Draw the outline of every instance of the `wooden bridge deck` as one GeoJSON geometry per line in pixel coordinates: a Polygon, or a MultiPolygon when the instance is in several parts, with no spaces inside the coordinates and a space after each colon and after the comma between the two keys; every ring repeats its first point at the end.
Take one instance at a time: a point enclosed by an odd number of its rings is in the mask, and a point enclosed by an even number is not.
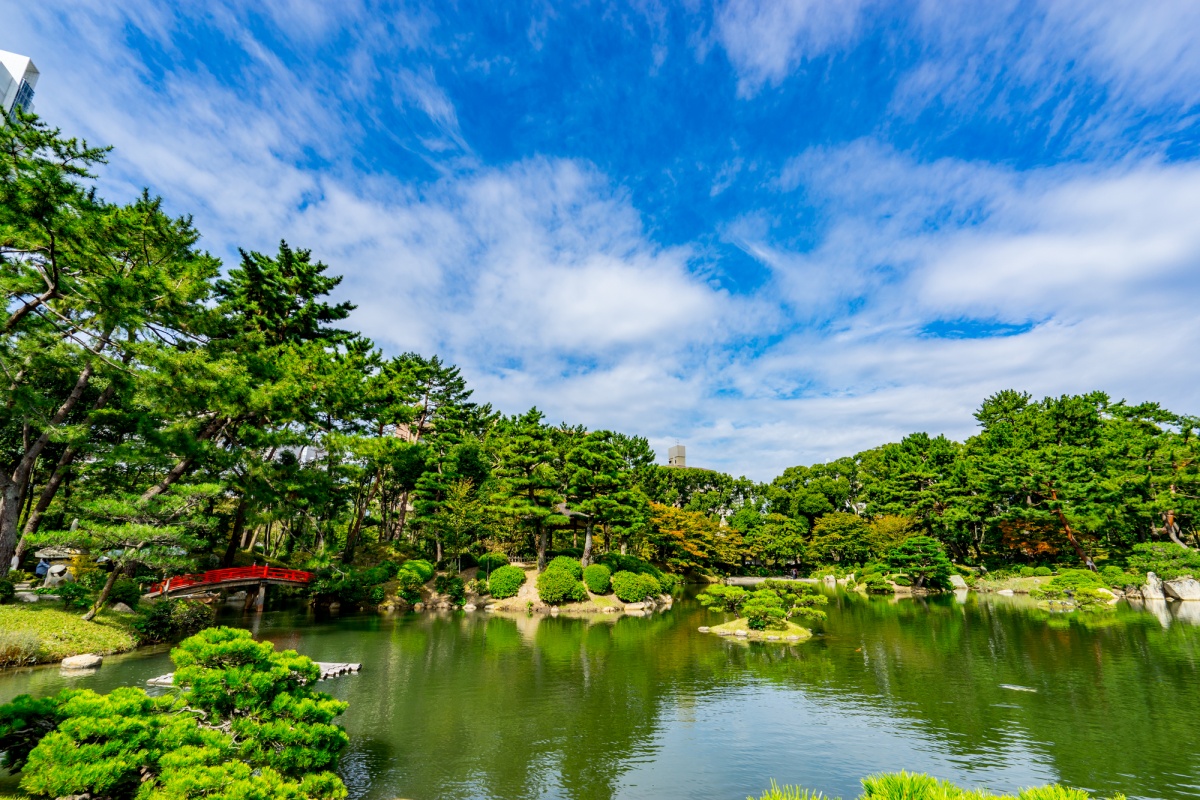
{"type": "MultiPolygon", "coordinates": [[[[317,680],[325,680],[345,674],[355,674],[361,671],[361,663],[333,662],[315,662],[322,672],[317,680]]],[[[154,686],[173,686],[174,673],[167,674],[147,680],[147,685],[154,686]]]]}

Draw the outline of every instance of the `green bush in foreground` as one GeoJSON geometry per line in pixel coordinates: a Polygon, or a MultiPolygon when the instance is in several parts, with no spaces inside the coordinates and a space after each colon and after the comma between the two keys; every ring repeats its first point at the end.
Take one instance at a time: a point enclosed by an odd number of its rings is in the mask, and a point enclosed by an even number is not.
{"type": "MultiPolygon", "coordinates": [[[[1051,785],[1024,789],[1020,791],[1015,799],[1008,795],[994,795],[984,790],[977,789],[973,790],[963,789],[948,781],[940,780],[921,773],[887,773],[870,776],[862,779],[863,791],[859,800],[1091,800],[1087,792],[1058,785],[1051,785]]],[[[772,780],[771,788],[762,794],[757,800],[822,800],[826,796],[799,787],[787,786],[780,787],[772,780]]],[[[1124,795],[1117,794],[1112,800],[1124,800],[1124,795]]],[[[752,796],[746,800],[756,800],[752,796]]]]}
{"type": "Polygon", "coordinates": [[[589,590],[594,594],[602,595],[609,593],[611,586],[611,572],[608,567],[601,564],[592,564],[583,570],[583,580],[589,590]]]}
{"type": "Polygon", "coordinates": [[[564,569],[551,567],[539,575],[537,581],[537,587],[540,598],[545,602],[552,605],[556,605],[568,602],[578,602],[587,598],[586,590],[581,582],[570,572],[564,569]]]}
{"type": "Polygon", "coordinates": [[[546,567],[547,571],[555,569],[564,570],[568,572],[577,580],[582,580],[583,569],[579,560],[570,556],[560,555],[552,559],[546,567]]]}
{"type": "Polygon", "coordinates": [[[0,750],[6,751],[10,769],[20,772],[20,788],[32,795],[55,797],[83,795],[121,800],[229,800],[239,799],[342,800],[348,792],[332,771],[347,740],[344,730],[332,721],[346,709],[346,704],[309,688],[319,676],[317,665],[292,651],[276,652],[272,644],[255,642],[247,631],[214,627],[188,639],[172,652],[180,694],[152,698],[139,688],[122,687],[104,696],[89,690],[65,690],[54,697],[36,701],[25,695],[0,708],[0,750]]]}
{"type": "Polygon", "coordinates": [[[516,595],[526,580],[526,573],[521,568],[510,565],[505,565],[493,571],[488,582],[488,591],[494,599],[505,599],[516,595]]]}

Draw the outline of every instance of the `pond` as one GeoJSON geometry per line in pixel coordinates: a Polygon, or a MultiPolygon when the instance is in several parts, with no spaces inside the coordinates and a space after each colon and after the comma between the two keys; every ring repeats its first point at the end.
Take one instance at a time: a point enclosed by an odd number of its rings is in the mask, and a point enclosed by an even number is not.
{"type": "MultiPolygon", "coordinates": [[[[459,612],[320,618],[301,612],[271,612],[226,620],[318,660],[362,662],[362,673],[321,684],[351,706],[343,721],[352,739],[340,767],[352,798],[431,800],[445,798],[726,798],[740,800],[778,780],[850,799],[858,794],[858,777],[881,770],[921,770],[968,785],[1006,791],[1057,780],[1104,794],[1123,791],[1132,797],[1200,797],[1200,628],[1164,606],[1153,613],[1123,604],[1109,616],[1049,615],[1022,598],[980,597],[894,600],[836,593],[815,639],[795,645],[734,641],[696,632],[726,618],[684,598],[670,610],[645,617],[598,616],[591,619],[459,612]]],[[[69,684],[105,691],[120,685],[138,685],[171,669],[165,647],[112,658],[92,677],[65,679],[55,666],[0,674],[0,703],[20,693],[49,694],[69,684]]]]}

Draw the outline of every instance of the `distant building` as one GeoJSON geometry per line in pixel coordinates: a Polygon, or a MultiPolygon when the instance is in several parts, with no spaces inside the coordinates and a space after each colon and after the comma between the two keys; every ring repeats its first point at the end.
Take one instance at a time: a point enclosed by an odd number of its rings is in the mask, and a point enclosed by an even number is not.
{"type": "Polygon", "coordinates": [[[668,466],[686,468],[686,448],[682,445],[677,444],[669,448],[668,453],[668,466]]]}
{"type": "Polygon", "coordinates": [[[30,114],[33,109],[33,97],[39,75],[39,71],[28,57],[6,51],[0,50],[0,111],[9,118],[15,118],[16,110],[19,108],[30,114]]]}

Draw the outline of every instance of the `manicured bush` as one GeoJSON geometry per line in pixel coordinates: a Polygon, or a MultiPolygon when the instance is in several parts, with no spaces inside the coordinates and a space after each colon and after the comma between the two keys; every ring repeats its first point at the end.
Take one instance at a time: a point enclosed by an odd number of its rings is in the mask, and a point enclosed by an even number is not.
{"type": "Polygon", "coordinates": [[[69,609],[87,609],[91,604],[91,592],[82,585],[76,582],[65,582],[52,589],[53,593],[59,596],[64,606],[69,609]]]}
{"type": "Polygon", "coordinates": [[[477,558],[478,576],[486,579],[498,568],[508,565],[509,561],[507,555],[500,553],[485,553],[477,558]]]}
{"type": "Polygon", "coordinates": [[[575,580],[581,580],[583,569],[579,560],[570,556],[560,555],[552,559],[546,567],[547,571],[555,569],[565,570],[573,576],[575,580]]]}
{"type": "Polygon", "coordinates": [[[1132,570],[1142,575],[1148,572],[1155,572],[1158,577],[1164,580],[1169,580],[1187,575],[1200,576],[1200,552],[1183,547],[1172,542],[1155,542],[1133,545],[1133,553],[1129,558],[1129,565],[1132,570]]]}
{"type": "Polygon", "coordinates": [[[438,575],[435,581],[435,591],[441,594],[447,595],[454,604],[459,605],[463,603],[465,596],[465,586],[463,581],[460,576],[442,575],[438,575]]]}
{"type": "Polygon", "coordinates": [[[584,586],[571,572],[560,568],[549,568],[538,576],[537,587],[539,595],[544,602],[553,605],[584,600],[587,596],[584,586]]]}
{"type": "Polygon", "coordinates": [[[1021,577],[1026,578],[1035,577],[1035,568],[1031,566],[1024,566],[1020,568],[1019,573],[1021,577]]]}
{"type": "Polygon", "coordinates": [[[1132,585],[1139,585],[1144,581],[1144,576],[1139,575],[1127,572],[1120,567],[1113,565],[1109,565],[1100,570],[1101,576],[1110,588],[1121,588],[1132,585]]]}
{"type": "Polygon", "coordinates": [[[625,603],[640,602],[651,597],[661,594],[661,588],[657,580],[651,575],[621,571],[614,574],[611,579],[612,587],[617,598],[625,603]]]}
{"type": "Polygon", "coordinates": [[[583,580],[587,587],[592,593],[600,595],[606,594],[610,591],[611,583],[611,570],[602,564],[592,564],[583,570],[583,580]]]}
{"type": "Polygon", "coordinates": [[[395,579],[397,583],[397,595],[410,604],[418,602],[421,597],[420,591],[424,583],[417,571],[403,568],[398,571],[395,579]]]}
{"type": "Polygon", "coordinates": [[[893,594],[894,590],[890,583],[881,575],[873,573],[866,578],[865,585],[865,589],[868,593],[875,594],[893,594]]]}
{"type": "Polygon", "coordinates": [[[5,579],[0,579],[0,603],[6,603],[12,601],[15,597],[16,592],[14,583],[12,581],[5,579]]]}
{"type": "Polygon", "coordinates": [[[892,575],[891,579],[896,585],[903,586],[912,586],[913,582],[910,576],[903,574],[892,575]]]}
{"type": "Polygon", "coordinates": [[[1041,577],[1048,577],[1054,574],[1050,567],[1044,566],[1040,566],[1033,570],[1034,576],[1041,577]]]}
{"type": "Polygon", "coordinates": [[[126,578],[121,578],[114,582],[109,599],[111,603],[121,602],[132,608],[136,608],[141,600],[142,593],[140,585],[136,581],[126,578]]]}
{"type": "Polygon", "coordinates": [[[681,576],[672,573],[660,572],[654,576],[660,587],[660,594],[674,595],[682,589],[683,582],[681,576]]]}
{"type": "Polygon", "coordinates": [[[494,599],[503,599],[515,596],[526,581],[526,573],[521,568],[510,565],[505,565],[493,571],[488,582],[488,591],[494,599]]]}
{"type": "Polygon", "coordinates": [[[929,536],[920,535],[910,537],[889,552],[887,561],[892,567],[902,571],[913,578],[917,587],[946,588],[950,585],[949,578],[952,571],[952,566],[945,552],[944,546],[937,540],[929,536]]]}
{"type": "Polygon", "coordinates": [[[411,559],[400,565],[400,569],[406,569],[414,572],[421,578],[421,582],[424,583],[432,579],[436,571],[431,563],[423,559],[411,559]]]}
{"type": "Polygon", "coordinates": [[[141,644],[149,644],[178,641],[213,625],[215,618],[215,610],[204,603],[192,600],[166,598],[149,605],[131,622],[141,644]]]}
{"type": "Polygon", "coordinates": [[[785,629],[787,616],[782,599],[771,590],[761,590],[755,592],[742,604],[740,612],[747,620],[747,624],[752,630],[779,629],[785,629]]]}

